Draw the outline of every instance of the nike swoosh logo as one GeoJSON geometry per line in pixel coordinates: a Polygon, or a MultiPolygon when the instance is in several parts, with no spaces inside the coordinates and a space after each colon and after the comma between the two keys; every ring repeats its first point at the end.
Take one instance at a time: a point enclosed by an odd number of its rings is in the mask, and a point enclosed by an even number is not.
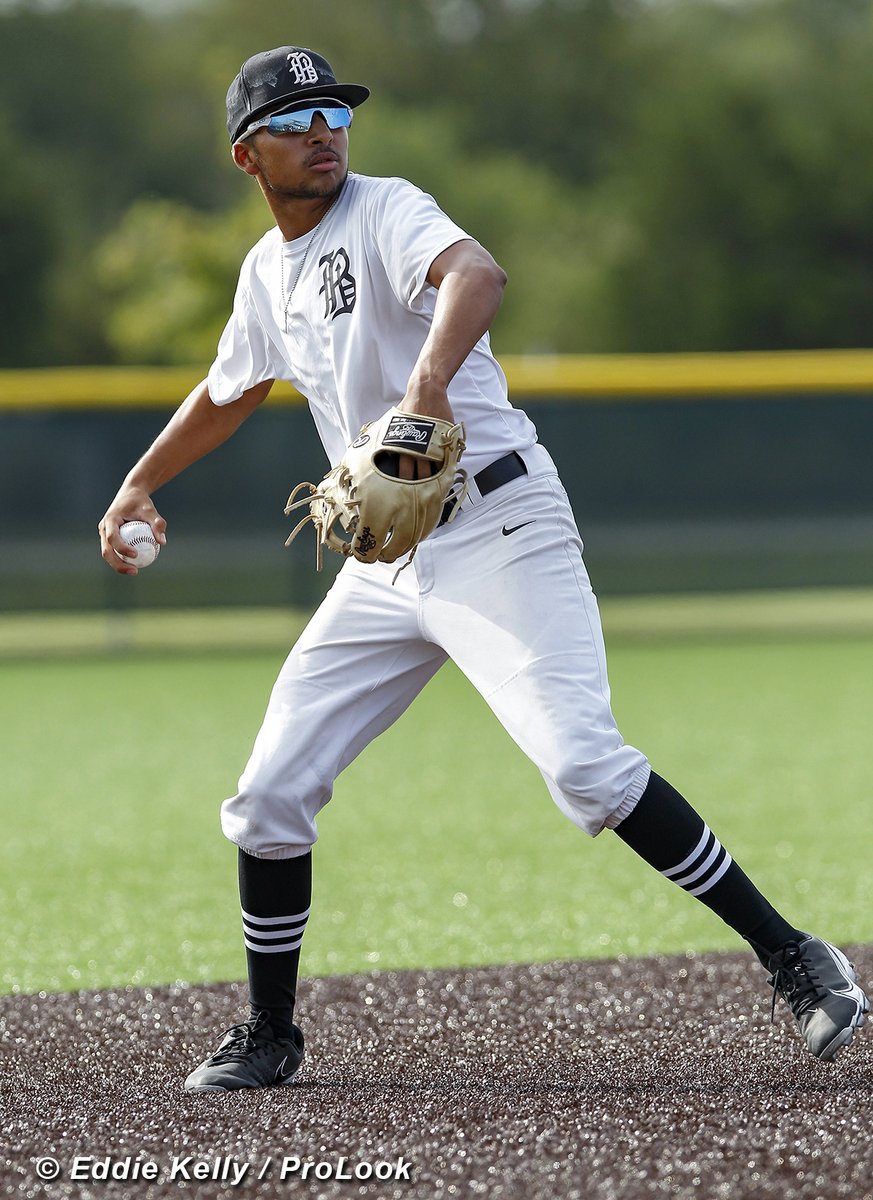
{"type": "Polygon", "coordinates": [[[508,536],[514,533],[520,529],[536,521],[532,520],[520,524],[510,528],[504,525],[502,531],[503,536],[508,536]]]}
{"type": "Polygon", "coordinates": [[[275,1074],[275,1080],[280,1081],[291,1076],[295,1072],[286,1072],[285,1070],[288,1060],[288,1056],[286,1055],[282,1062],[278,1067],[275,1074]]]}

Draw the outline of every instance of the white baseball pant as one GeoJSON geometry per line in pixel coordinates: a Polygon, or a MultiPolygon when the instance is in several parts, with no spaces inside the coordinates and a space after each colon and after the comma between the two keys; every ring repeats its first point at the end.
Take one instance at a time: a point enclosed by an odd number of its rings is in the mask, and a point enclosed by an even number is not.
{"type": "Polygon", "coordinates": [[[221,806],[224,835],[254,857],[284,858],[306,853],[317,839],[316,814],[331,798],[335,779],[375,737],[391,726],[449,656],[472,682],[518,745],[538,767],[555,802],[571,820],[592,836],[626,818],[644,791],[651,770],[644,754],[623,742],[613,718],[599,613],[582,558],[582,544],[569,503],[549,454],[539,445],[521,452],[529,473],[481,497],[474,485],[457,518],[427,538],[393,585],[397,564],[361,564],[350,558],[283,665],[238,791],[221,806]]]}

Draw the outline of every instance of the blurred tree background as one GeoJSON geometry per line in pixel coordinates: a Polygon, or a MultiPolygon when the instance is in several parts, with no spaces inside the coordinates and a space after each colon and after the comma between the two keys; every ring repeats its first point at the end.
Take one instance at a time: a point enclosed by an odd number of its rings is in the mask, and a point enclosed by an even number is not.
{"type": "Polygon", "coordinates": [[[230,162],[223,116],[224,92],[244,57],[286,42],[324,51],[341,76],[374,89],[352,130],[352,168],[365,173],[404,175],[426,189],[507,267],[511,283],[493,334],[498,351],[515,353],[841,347],[873,345],[873,0],[333,0],[252,6],[248,0],[200,0],[199,4],[5,1],[0,7],[0,296],[0,366],[103,362],[182,363],[208,361],[230,306],[240,259],[270,221],[259,192],[230,162]]]}

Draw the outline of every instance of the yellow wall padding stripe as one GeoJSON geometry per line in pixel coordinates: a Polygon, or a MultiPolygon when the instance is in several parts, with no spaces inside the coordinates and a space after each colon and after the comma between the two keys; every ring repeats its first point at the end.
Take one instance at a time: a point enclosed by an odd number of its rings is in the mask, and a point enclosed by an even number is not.
{"type": "MultiPolygon", "coordinates": [[[[501,359],[508,378],[511,396],[594,401],[626,396],[639,399],[696,398],[754,395],[790,395],[800,393],[873,392],[873,350],[683,354],[532,356],[506,356],[501,359]]],[[[87,410],[174,407],[203,379],[203,368],[166,367],[79,367],[0,371],[0,410],[87,410]]],[[[303,400],[289,384],[277,383],[271,393],[271,403],[300,404],[303,400]]]]}
{"type": "Polygon", "coordinates": [[[504,364],[512,390],[519,394],[574,397],[621,396],[669,398],[816,392],[869,391],[873,395],[873,350],[844,351],[745,352],[694,354],[589,355],[546,357],[510,357],[504,364]]]}
{"type": "MultiPolygon", "coordinates": [[[[205,373],[201,368],[155,367],[88,367],[0,371],[0,410],[100,410],[177,407],[190,391],[202,381],[205,373]]],[[[278,401],[302,403],[300,396],[287,384],[276,384],[271,393],[278,401]]]]}

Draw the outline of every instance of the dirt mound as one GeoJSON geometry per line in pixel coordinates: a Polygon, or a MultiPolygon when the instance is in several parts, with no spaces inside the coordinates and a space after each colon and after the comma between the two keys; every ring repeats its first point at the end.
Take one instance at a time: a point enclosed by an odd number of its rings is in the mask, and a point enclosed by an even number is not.
{"type": "MultiPolygon", "coordinates": [[[[216,1043],[216,1034],[240,1018],[245,993],[239,984],[0,998],[4,1158],[3,1194],[11,1196],[139,1197],[198,1196],[438,1197],[461,1196],[602,1200],[659,1197],[732,1200],[791,1195],[791,1200],[873,1196],[869,1120],[873,1091],[873,1038],[863,1029],[836,1064],[820,1064],[806,1055],[781,1000],[771,1027],[767,981],[748,955],[700,956],[359,975],[303,982],[298,1013],[307,1036],[307,1057],[295,1085],[264,1092],[189,1096],[180,1089],[185,1075],[216,1043]]],[[[873,977],[873,946],[852,950],[862,980],[873,977]]]]}

